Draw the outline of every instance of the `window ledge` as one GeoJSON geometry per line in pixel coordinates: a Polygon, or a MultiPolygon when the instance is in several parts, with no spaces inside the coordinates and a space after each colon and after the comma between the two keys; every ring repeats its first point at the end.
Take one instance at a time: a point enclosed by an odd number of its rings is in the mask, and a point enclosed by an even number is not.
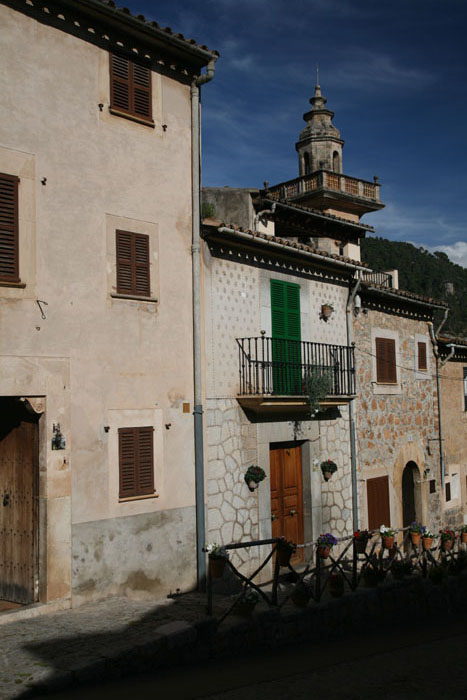
{"type": "Polygon", "coordinates": [[[26,283],[24,283],[20,281],[15,282],[15,281],[0,280],[0,287],[4,287],[17,288],[22,289],[26,287],[26,283]]]}
{"type": "Polygon", "coordinates": [[[111,298],[120,299],[133,300],[145,302],[150,303],[157,303],[160,301],[156,298],[133,295],[120,294],[116,293],[111,293],[111,298]]]}
{"type": "Polygon", "coordinates": [[[150,127],[155,129],[155,122],[151,119],[145,119],[141,117],[115,109],[109,106],[110,113],[116,116],[122,117],[127,119],[150,127]]]}
{"type": "Polygon", "coordinates": [[[119,498],[119,503],[136,501],[141,500],[151,499],[155,498],[159,498],[159,494],[156,492],[152,493],[154,494],[148,494],[136,496],[121,498],[119,498]]]}

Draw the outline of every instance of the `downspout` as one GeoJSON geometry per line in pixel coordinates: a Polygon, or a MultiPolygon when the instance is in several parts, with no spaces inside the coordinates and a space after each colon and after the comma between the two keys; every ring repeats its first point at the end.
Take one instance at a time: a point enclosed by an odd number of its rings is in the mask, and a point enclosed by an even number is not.
{"type": "MultiPolygon", "coordinates": [[[[429,321],[428,326],[436,362],[436,375],[437,397],[438,419],[438,434],[440,462],[441,487],[444,492],[445,484],[445,464],[443,448],[442,416],[441,409],[441,396],[440,375],[439,370],[454,353],[454,349],[451,347],[451,354],[443,361],[440,360],[439,354],[439,350],[435,334],[433,328],[433,324],[429,321]]],[[[446,321],[449,309],[446,309],[444,317],[438,329],[437,334],[439,331],[446,321]]]]}
{"type": "Polygon", "coordinates": [[[201,293],[200,217],[200,174],[201,168],[200,145],[200,86],[211,80],[214,76],[216,59],[212,59],[208,64],[205,73],[197,77],[191,84],[191,117],[192,139],[192,269],[193,299],[193,350],[194,384],[194,437],[195,459],[195,492],[197,571],[197,582],[199,590],[204,590],[206,578],[206,559],[203,550],[206,540],[205,511],[204,478],[203,414],[202,373],[201,293]]]}
{"type": "MultiPolygon", "coordinates": [[[[351,399],[349,405],[349,419],[350,441],[351,469],[352,493],[352,505],[353,531],[358,530],[358,493],[357,470],[356,445],[355,408],[355,399],[351,399]]],[[[351,317],[352,304],[359,289],[362,281],[362,274],[359,270],[357,281],[351,293],[349,293],[349,298],[346,307],[346,317],[347,345],[351,347],[353,340],[351,317]]]]}

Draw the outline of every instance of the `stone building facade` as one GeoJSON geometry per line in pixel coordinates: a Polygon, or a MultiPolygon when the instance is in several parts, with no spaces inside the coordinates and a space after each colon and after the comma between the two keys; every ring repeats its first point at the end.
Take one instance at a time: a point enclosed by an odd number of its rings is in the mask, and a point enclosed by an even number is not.
{"type": "Polygon", "coordinates": [[[445,486],[442,500],[443,512],[443,520],[446,525],[454,527],[462,523],[467,524],[467,340],[462,338],[449,338],[442,336],[437,338],[440,361],[440,388],[442,431],[442,440],[444,456],[445,486]]]}
{"type": "Polygon", "coordinates": [[[363,283],[361,290],[361,312],[354,316],[354,336],[357,360],[358,396],[356,401],[357,421],[359,500],[359,527],[377,528],[383,524],[399,528],[407,526],[414,520],[424,523],[436,532],[442,523],[442,500],[439,458],[437,391],[435,377],[436,368],[430,332],[434,312],[439,306],[436,302],[392,288],[363,283]],[[383,370],[377,364],[385,361],[393,367],[393,376],[380,376],[383,370]],[[392,357],[382,355],[387,344],[395,348],[392,357]]]}
{"type": "Polygon", "coordinates": [[[0,234],[10,256],[0,264],[2,328],[0,343],[0,406],[2,415],[0,491],[9,495],[0,520],[0,597],[19,602],[71,605],[109,595],[164,596],[171,590],[196,586],[195,505],[193,423],[192,269],[192,121],[190,84],[218,54],[105,2],[4,2],[0,3],[2,83],[0,157],[1,208],[10,228],[0,234]],[[28,538],[20,552],[3,538],[22,521],[28,538]],[[22,492],[18,474],[27,447],[28,490],[22,492]]]}

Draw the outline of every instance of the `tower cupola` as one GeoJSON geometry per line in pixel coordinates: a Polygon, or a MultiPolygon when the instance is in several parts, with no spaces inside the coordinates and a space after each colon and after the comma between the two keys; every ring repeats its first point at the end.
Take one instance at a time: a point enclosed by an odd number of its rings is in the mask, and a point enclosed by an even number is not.
{"type": "Polygon", "coordinates": [[[299,155],[299,175],[302,176],[318,170],[327,170],[338,173],[342,173],[342,150],[344,142],[340,137],[340,132],[332,123],[334,112],[326,108],[327,99],[322,95],[319,81],[317,81],[314,96],[310,98],[311,110],[302,115],[307,125],[300,133],[299,141],[295,144],[299,155]]]}

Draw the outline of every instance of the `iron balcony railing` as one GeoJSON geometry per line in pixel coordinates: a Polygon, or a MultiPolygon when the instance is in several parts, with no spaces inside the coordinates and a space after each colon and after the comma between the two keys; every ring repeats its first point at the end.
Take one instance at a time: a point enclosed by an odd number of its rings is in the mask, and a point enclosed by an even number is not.
{"type": "Polygon", "coordinates": [[[240,395],[307,395],[307,379],[312,375],[327,375],[329,379],[329,389],[328,396],[351,396],[355,394],[354,347],[320,343],[278,339],[264,336],[237,339],[239,358],[240,395]]]}
{"type": "Polygon", "coordinates": [[[350,177],[346,175],[325,170],[321,170],[269,187],[268,186],[269,196],[275,199],[292,199],[306,195],[307,193],[322,189],[330,190],[347,194],[363,199],[371,200],[378,203],[380,202],[380,195],[379,193],[380,185],[377,181],[371,182],[357,178],[350,177]]]}

